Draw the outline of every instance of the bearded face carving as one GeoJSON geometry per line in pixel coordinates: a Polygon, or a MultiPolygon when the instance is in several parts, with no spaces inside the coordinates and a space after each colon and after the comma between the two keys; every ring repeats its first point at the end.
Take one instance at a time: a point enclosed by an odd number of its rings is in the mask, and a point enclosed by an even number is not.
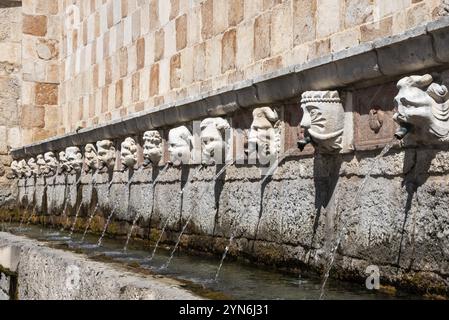
{"type": "Polygon", "coordinates": [[[44,165],[42,173],[47,176],[52,176],[56,174],[58,167],[58,162],[54,153],[52,152],[48,152],[44,154],[44,157],[45,165],[44,165]]]}
{"type": "Polygon", "coordinates": [[[98,168],[98,158],[97,151],[94,145],[92,144],[87,144],[85,147],[84,157],[86,166],[86,172],[91,171],[89,170],[96,171],[98,168]]]}
{"type": "Polygon", "coordinates": [[[114,146],[112,141],[108,140],[103,140],[98,142],[97,143],[98,159],[99,169],[101,170],[105,168],[112,169],[114,168],[116,159],[116,150],[114,146]]]}
{"type": "Polygon", "coordinates": [[[162,158],[163,153],[162,146],[162,138],[159,132],[155,130],[145,132],[143,137],[144,143],[144,148],[143,152],[145,161],[143,165],[148,165],[151,163],[154,165],[158,165],[162,158]]]}
{"type": "Polygon", "coordinates": [[[248,157],[251,159],[255,159],[256,152],[260,162],[263,163],[271,162],[276,157],[280,150],[281,144],[280,135],[281,137],[280,126],[280,121],[277,112],[269,107],[254,108],[253,115],[253,122],[252,122],[248,137],[248,157]]]}
{"type": "Polygon", "coordinates": [[[125,140],[121,145],[121,149],[120,156],[121,154],[121,159],[120,159],[123,166],[130,169],[134,168],[137,162],[137,150],[138,152],[137,146],[135,140],[129,137],[125,139],[125,140]]]}
{"type": "Polygon", "coordinates": [[[401,127],[396,135],[399,139],[406,135],[405,143],[429,144],[449,141],[449,92],[446,86],[434,83],[431,75],[427,74],[422,76],[412,76],[401,79],[397,85],[399,92],[395,99],[395,103],[397,111],[393,118],[401,127]]]}
{"type": "Polygon", "coordinates": [[[301,107],[303,111],[303,116],[300,125],[304,130],[305,142],[299,141],[299,148],[303,148],[307,143],[311,142],[314,146],[316,151],[320,153],[330,153],[339,152],[343,147],[343,138],[345,118],[344,109],[337,91],[309,91],[302,94],[301,107]]]}
{"type": "Polygon", "coordinates": [[[190,131],[184,126],[180,126],[169,131],[169,137],[168,142],[169,146],[168,149],[170,156],[170,163],[174,165],[189,164],[191,155],[192,143],[192,135],[190,131]]]}
{"type": "Polygon", "coordinates": [[[39,172],[39,169],[37,163],[36,165],[36,161],[34,158],[30,158],[27,163],[27,167],[26,174],[27,177],[37,176],[39,172]]]}
{"type": "Polygon", "coordinates": [[[228,121],[222,118],[207,118],[202,121],[200,125],[201,131],[202,157],[202,165],[209,165],[222,164],[227,151],[230,141],[227,141],[225,131],[231,128],[228,121]]]}

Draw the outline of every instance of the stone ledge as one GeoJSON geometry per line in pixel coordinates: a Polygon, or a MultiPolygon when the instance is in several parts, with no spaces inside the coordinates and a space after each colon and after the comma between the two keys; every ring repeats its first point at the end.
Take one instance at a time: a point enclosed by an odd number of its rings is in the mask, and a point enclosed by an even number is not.
{"type": "Polygon", "coordinates": [[[1,232],[0,237],[0,263],[5,269],[9,267],[2,264],[8,262],[3,259],[3,253],[14,253],[15,268],[18,275],[19,290],[18,295],[20,300],[33,299],[131,299],[148,299],[152,300],[167,299],[199,299],[196,295],[181,288],[179,282],[166,278],[140,275],[115,266],[90,260],[81,255],[47,247],[41,243],[24,237],[17,236],[1,232]],[[67,281],[69,266],[79,271],[79,288],[67,288],[67,281]]]}
{"type": "Polygon", "coordinates": [[[291,66],[262,76],[177,102],[165,104],[121,119],[53,138],[12,150],[11,154],[14,159],[30,157],[51,150],[61,150],[74,145],[80,146],[100,140],[118,138],[143,132],[147,130],[166,127],[210,116],[223,116],[244,108],[298,98],[301,92],[308,90],[327,90],[343,88],[361,81],[386,79],[432,67],[444,65],[449,61],[447,34],[449,34],[449,17],[444,17],[425,26],[420,26],[400,34],[363,44],[298,65],[291,66]]]}

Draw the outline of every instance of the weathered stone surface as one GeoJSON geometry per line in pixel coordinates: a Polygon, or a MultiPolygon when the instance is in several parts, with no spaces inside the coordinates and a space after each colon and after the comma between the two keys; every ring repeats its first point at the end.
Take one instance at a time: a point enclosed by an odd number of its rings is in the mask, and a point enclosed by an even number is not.
{"type": "Polygon", "coordinates": [[[43,15],[25,15],[24,13],[23,18],[23,24],[22,29],[23,33],[32,35],[37,36],[45,36],[47,32],[47,16],[43,15]]]}
{"type": "Polygon", "coordinates": [[[42,83],[36,83],[35,88],[35,103],[38,105],[57,105],[58,103],[58,86],[54,84],[42,83]]]}
{"type": "Polygon", "coordinates": [[[23,300],[65,300],[112,299],[135,300],[184,299],[199,299],[196,295],[180,288],[181,283],[171,279],[140,275],[115,266],[92,261],[84,256],[45,247],[35,241],[4,233],[0,233],[0,242],[3,247],[15,250],[14,257],[19,263],[18,271],[18,299],[23,300]]]}

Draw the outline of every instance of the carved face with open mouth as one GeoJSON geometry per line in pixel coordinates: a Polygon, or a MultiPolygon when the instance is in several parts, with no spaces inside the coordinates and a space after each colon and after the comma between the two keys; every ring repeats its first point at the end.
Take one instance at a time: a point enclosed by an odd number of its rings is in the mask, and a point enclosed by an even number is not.
{"type": "Polygon", "coordinates": [[[47,176],[52,176],[55,174],[56,174],[58,167],[58,161],[54,153],[50,151],[50,152],[45,153],[44,156],[45,165],[44,165],[42,173],[47,176]]]}
{"type": "Polygon", "coordinates": [[[150,163],[154,165],[158,165],[161,159],[163,154],[162,145],[162,138],[159,132],[155,130],[145,132],[143,137],[144,143],[144,148],[143,152],[145,161],[145,165],[149,165],[150,163]]]}
{"type": "Polygon", "coordinates": [[[449,141],[449,91],[445,86],[433,82],[433,77],[429,74],[421,76],[412,76],[404,78],[399,81],[397,86],[399,91],[395,99],[395,104],[397,111],[393,118],[401,127],[408,126],[411,134],[407,136],[408,141],[413,140],[419,143],[432,143],[438,141],[449,141]]]}
{"type": "Polygon", "coordinates": [[[305,136],[310,138],[314,146],[317,151],[326,153],[337,152],[342,149],[342,143],[344,124],[344,110],[337,91],[309,91],[302,94],[301,107],[303,111],[303,116],[300,125],[304,130],[305,136]]]}

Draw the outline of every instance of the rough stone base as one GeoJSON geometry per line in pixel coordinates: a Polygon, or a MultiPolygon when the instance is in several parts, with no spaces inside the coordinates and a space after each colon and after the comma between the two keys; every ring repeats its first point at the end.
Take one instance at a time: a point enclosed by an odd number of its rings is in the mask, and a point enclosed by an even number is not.
{"type": "MultiPolygon", "coordinates": [[[[117,266],[98,262],[90,260],[84,256],[47,247],[43,244],[33,240],[4,233],[0,233],[0,267],[9,266],[8,271],[16,273],[18,280],[18,288],[17,297],[21,300],[31,300],[94,299],[198,299],[196,295],[180,287],[181,283],[167,278],[139,274],[130,272],[117,266]]],[[[3,291],[3,284],[0,280],[0,291],[3,291]]]]}

